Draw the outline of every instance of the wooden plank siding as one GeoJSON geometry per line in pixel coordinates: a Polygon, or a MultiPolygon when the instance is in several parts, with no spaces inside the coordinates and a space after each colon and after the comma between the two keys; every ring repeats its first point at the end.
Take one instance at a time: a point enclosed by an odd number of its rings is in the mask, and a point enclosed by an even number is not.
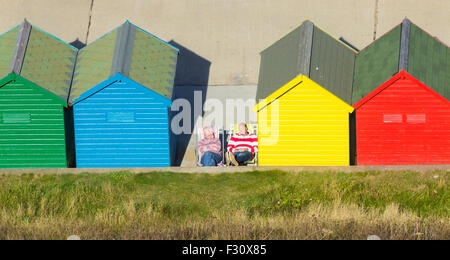
{"type": "Polygon", "coordinates": [[[0,81],[0,168],[67,168],[64,114],[65,101],[32,83],[14,74],[11,74],[0,81]]]}
{"type": "Polygon", "coordinates": [[[450,164],[450,102],[404,71],[402,71],[370,94],[366,98],[355,104],[356,112],[357,158],[358,165],[419,165],[450,164]]]}
{"type": "Polygon", "coordinates": [[[270,96],[254,108],[258,111],[259,145],[259,166],[323,166],[350,165],[349,134],[349,114],[354,110],[344,102],[305,76],[299,76],[270,96]]]}
{"type": "Polygon", "coordinates": [[[171,163],[171,153],[170,146],[168,109],[172,101],[121,75],[117,75],[81,95],[74,105],[74,118],[76,157],[77,168],[140,167],[169,167],[171,163]]]}

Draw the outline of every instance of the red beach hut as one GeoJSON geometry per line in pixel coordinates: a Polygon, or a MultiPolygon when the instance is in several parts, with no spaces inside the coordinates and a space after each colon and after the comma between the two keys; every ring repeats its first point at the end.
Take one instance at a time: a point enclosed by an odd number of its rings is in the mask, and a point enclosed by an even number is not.
{"type": "Polygon", "coordinates": [[[450,164],[450,101],[440,95],[406,72],[401,71],[385,83],[354,105],[356,117],[356,139],[357,143],[356,152],[358,165],[427,165],[450,164]]]}

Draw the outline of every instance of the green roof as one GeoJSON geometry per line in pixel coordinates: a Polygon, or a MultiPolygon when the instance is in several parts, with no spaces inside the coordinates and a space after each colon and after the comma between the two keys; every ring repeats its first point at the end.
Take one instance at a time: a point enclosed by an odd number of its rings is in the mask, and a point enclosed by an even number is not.
{"type": "Polygon", "coordinates": [[[261,54],[261,58],[259,74],[259,80],[257,90],[257,103],[267,97],[293,79],[300,73],[299,68],[300,36],[307,27],[302,25],[291,32],[265,50],[261,54]]]}
{"type": "Polygon", "coordinates": [[[0,36],[0,74],[5,75],[11,72],[14,72],[37,84],[43,88],[55,94],[61,98],[67,100],[70,88],[77,53],[77,49],[57,38],[32,25],[26,21],[21,25],[16,27],[12,30],[0,36]]]}
{"type": "Polygon", "coordinates": [[[351,103],[351,95],[353,80],[354,67],[356,52],[341,41],[328,34],[322,29],[307,19],[303,24],[269,47],[261,53],[261,60],[257,93],[257,101],[264,99],[300,74],[305,75],[347,103],[351,103]]]}
{"type": "Polygon", "coordinates": [[[178,49],[134,25],[128,21],[99,39],[80,50],[76,66],[69,102],[73,102],[75,99],[79,98],[81,94],[119,72],[120,73],[156,92],[172,100],[173,87],[178,53],[178,49]]]}
{"type": "Polygon", "coordinates": [[[385,82],[399,71],[399,63],[401,31],[401,25],[399,25],[363,50],[356,57],[352,104],[356,103],[385,82]]]}
{"type": "Polygon", "coordinates": [[[75,72],[70,94],[69,102],[72,102],[79,97],[86,91],[109,78],[114,55],[114,52],[117,35],[117,31],[114,31],[97,40],[93,43],[80,50],[78,55],[75,72]]]}
{"type": "Polygon", "coordinates": [[[357,55],[356,60],[352,104],[356,103],[396,74],[403,69],[435,91],[447,99],[450,99],[450,52],[448,47],[444,44],[406,19],[399,25],[375,41],[357,55]]]}
{"type": "Polygon", "coordinates": [[[16,26],[11,30],[5,33],[0,36],[0,77],[5,77],[3,76],[9,75],[8,74],[10,70],[12,57],[14,52],[17,39],[20,26],[16,26]]]}
{"type": "Polygon", "coordinates": [[[50,35],[42,31],[37,28],[33,27],[30,36],[22,68],[21,75],[22,76],[34,82],[65,100],[67,100],[70,88],[77,53],[77,49],[50,35]]]}
{"type": "Polygon", "coordinates": [[[408,72],[422,82],[447,99],[450,100],[450,48],[415,25],[412,24],[411,29],[409,51],[409,57],[408,72]]]}
{"type": "Polygon", "coordinates": [[[316,26],[314,32],[311,61],[310,78],[341,99],[349,104],[351,104],[354,67],[356,55],[355,51],[334,38],[321,29],[316,26]]]}
{"type": "Polygon", "coordinates": [[[172,95],[177,61],[178,55],[178,51],[172,47],[141,30],[137,30],[136,33],[129,73],[129,78],[134,80],[160,94],[172,100],[172,95]]]}

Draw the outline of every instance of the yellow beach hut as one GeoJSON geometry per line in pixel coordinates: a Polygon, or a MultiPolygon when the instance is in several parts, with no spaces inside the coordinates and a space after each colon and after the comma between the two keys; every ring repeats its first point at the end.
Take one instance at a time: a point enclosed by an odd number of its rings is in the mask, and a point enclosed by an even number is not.
{"type": "Polygon", "coordinates": [[[304,75],[300,75],[273,93],[254,107],[253,110],[258,113],[259,145],[259,151],[258,158],[260,166],[327,166],[350,165],[350,114],[354,111],[352,107],[304,75]]]}

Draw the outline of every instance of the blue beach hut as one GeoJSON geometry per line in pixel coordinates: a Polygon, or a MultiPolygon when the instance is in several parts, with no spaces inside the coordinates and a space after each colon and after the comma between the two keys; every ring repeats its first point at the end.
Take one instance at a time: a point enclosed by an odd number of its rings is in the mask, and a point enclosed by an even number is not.
{"type": "Polygon", "coordinates": [[[77,168],[105,168],[128,167],[169,167],[171,163],[171,158],[173,143],[171,139],[169,123],[169,110],[171,106],[171,100],[140,84],[118,73],[116,75],[85,92],[77,99],[73,103],[76,156],[77,168]]]}

